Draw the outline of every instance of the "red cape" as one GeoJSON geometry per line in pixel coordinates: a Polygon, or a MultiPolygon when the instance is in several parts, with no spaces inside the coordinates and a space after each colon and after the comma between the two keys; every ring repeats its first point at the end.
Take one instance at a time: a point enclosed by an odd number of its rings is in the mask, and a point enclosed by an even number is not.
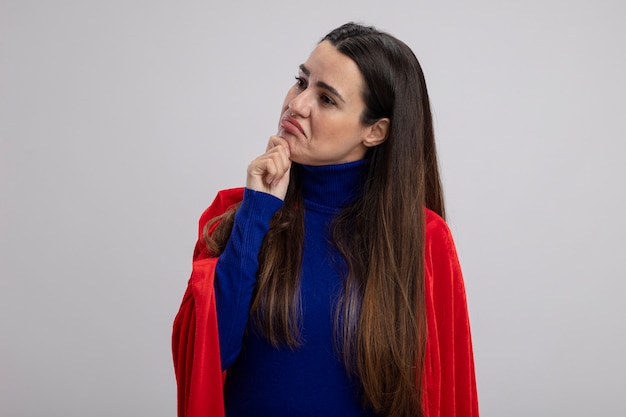
{"type": "MultiPolygon", "coordinates": [[[[435,213],[426,209],[425,275],[426,309],[428,332],[423,375],[424,386],[423,407],[426,417],[478,417],[478,406],[471,338],[464,283],[452,236],[445,222],[435,213]]],[[[224,417],[223,390],[224,374],[221,370],[214,288],[214,274],[217,258],[211,258],[202,244],[202,231],[209,220],[225,211],[243,198],[243,188],[220,191],[211,206],[202,214],[199,224],[199,239],[195,249],[191,277],[179,311],[174,322],[172,345],[178,392],[178,417],[224,417]]]]}

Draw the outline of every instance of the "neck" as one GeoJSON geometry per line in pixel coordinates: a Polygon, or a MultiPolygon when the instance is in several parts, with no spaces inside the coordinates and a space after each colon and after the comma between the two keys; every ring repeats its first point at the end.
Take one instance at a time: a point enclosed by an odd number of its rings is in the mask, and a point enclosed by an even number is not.
{"type": "Polygon", "coordinates": [[[367,164],[367,160],[360,160],[352,162],[332,165],[314,166],[296,164],[302,186],[302,194],[305,201],[319,205],[332,208],[341,208],[346,206],[353,202],[362,192],[365,176],[367,164]]]}

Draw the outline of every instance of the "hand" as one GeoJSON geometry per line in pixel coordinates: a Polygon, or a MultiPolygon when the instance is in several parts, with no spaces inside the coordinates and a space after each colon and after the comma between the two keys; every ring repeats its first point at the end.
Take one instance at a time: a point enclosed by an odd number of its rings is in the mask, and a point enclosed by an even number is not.
{"type": "Polygon", "coordinates": [[[251,162],[248,167],[246,187],[253,190],[268,193],[282,200],[284,200],[289,182],[291,164],[289,147],[287,142],[284,138],[277,136],[271,136],[269,140],[266,152],[251,162]]]}

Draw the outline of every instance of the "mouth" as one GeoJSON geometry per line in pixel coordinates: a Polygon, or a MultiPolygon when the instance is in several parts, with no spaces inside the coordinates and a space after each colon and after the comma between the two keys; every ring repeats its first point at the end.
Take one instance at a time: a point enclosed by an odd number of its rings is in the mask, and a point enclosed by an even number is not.
{"type": "Polygon", "coordinates": [[[287,132],[291,133],[295,135],[299,135],[299,134],[304,136],[304,131],[302,127],[298,121],[289,115],[285,115],[280,122],[280,126],[287,132]]]}

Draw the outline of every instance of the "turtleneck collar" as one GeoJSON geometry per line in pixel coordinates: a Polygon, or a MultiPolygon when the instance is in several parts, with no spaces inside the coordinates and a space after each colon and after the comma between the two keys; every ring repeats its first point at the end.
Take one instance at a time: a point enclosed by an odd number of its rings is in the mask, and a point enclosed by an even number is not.
{"type": "Polygon", "coordinates": [[[302,186],[302,194],[306,205],[313,205],[331,209],[336,209],[345,207],[361,194],[366,173],[367,161],[364,159],[352,162],[332,165],[315,166],[295,164],[299,172],[299,176],[302,186]]]}

